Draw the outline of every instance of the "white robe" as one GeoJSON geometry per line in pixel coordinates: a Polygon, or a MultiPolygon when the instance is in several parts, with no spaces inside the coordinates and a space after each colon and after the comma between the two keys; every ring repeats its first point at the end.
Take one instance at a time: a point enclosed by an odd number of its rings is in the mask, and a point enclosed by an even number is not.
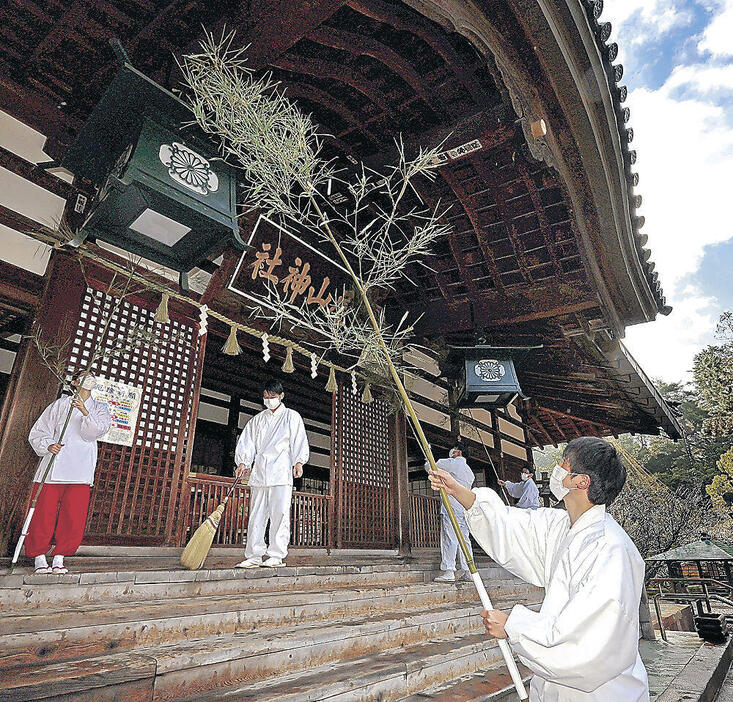
{"type": "MultiPolygon", "coordinates": [[[[458,539],[445,509],[441,502],[441,571],[454,571],[456,567],[456,557],[458,557],[458,565],[462,571],[468,572],[468,566],[464,555],[459,546],[458,539]]],[[[436,463],[437,467],[448,472],[462,485],[470,489],[475,481],[475,476],[464,458],[460,457],[440,459],[436,463]]],[[[453,508],[460,530],[472,556],[472,551],[467,524],[466,525],[463,508],[454,497],[447,496],[453,508]]],[[[430,465],[426,463],[426,468],[430,465]]]]}
{"type": "Polygon", "coordinates": [[[293,468],[296,463],[307,463],[309,456],[309,445],[303,421],[298,412],[287,408],[282,403],[274,412],[267,408],[253,417],[245,426],[236,446],[235,455],[235,465],[244,464],[247,468],[255,462],[250,474],[248,485],[252,487],[269,487],[281,485],[293,485],[293,468]]]}
{"type": "MultiPolygon", "coordinates": [[[[109,410],[106,403],[95,400],[89,397],[84,404],[89,414],[85,417],[79,409],[73,409],[67,428],[62,441],[64,445],[56,457],[46,482],[50,483],[93,484],[98,452],[97,447],[97,440],[111,428],[111,420],[109,410]]],[[[29,434],[29,442],[36,454],[42,458],[34,478],[34,482],[40,482],[48,464],[54,454],[48,453],[48,446],[58,442],[72,400],[72,396],[64,395],[49,405],[35,422],[29,434]]]]}
{"type": "Polygon", "coordinates": [[[505,485],[507,491],[510,496],[519,500],[515,506],[519,508],[536,509],[539,507],[539,492],[535,482],[531,479],[517,483],[507,481],[505,485]]]}
{"type": "Polygon", "coordinates": [[[514,607],[505,626],[509,642],[523,663],[533,671],[530,702],[648,702],[649,695],[646,671],[638,652],[639,626],[639,605],[644,576],[644,562],[630,538],[601,505],[594,506],[580,517],[571,529],[567,512],[560,509],[543,508],[530,510],[506,507],[495,492],[487,488],[475,489],[476,500],[466,517],[471,533],[491,557],[514,574],[533,584],[547,589],[539,614],[519,604],[514,607]]]}

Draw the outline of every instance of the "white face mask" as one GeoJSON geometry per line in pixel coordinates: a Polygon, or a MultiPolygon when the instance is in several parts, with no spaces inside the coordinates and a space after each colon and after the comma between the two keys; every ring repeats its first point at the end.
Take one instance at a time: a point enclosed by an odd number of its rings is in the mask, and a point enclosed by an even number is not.
{"type": "Polygon", "coordinates": [[[527,481],[531,478],[530,474],[523,473],[521,476],[521,480],[526,482],[527,481]]]}
{"type": "Polygon", "coordinates": [[[455,449],[451,449],[449,452],[449,458],[453,459],[459,457],[458,455],[458,451],[455,449]]]}
{"type": "Polygon", "coordinates": [[[551,474],[549,482],[550,490],[555,498],[559,501],[562,501],[570,491],[570,489],[562,485],[562,480],[571,473],[558,464],[556,464],[551,474]]]}
{"type": "Polygon", "coordinates": [[[84,377],[81,383],[80,387],[86,390],[92,391],[97,385],[97,381],[94,375],[89,374],[84,377]]]}
{"type": "Polygon", "coordinates": [[[279,397],[273,398],[264,398],[263,400],[265,407],[271,410],[275,410],[279,406],[281,401],[279,397]]]}

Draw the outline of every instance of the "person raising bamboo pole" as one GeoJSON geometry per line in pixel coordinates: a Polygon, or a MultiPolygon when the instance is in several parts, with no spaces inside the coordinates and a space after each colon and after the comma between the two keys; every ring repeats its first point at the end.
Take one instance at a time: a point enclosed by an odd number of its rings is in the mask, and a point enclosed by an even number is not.
{"type": "Polygon", "coordinates": [[[530,697],[531,702],[649,702],[647,674],[638,651],[640,598],[644,582],[645,563],[630,538],[605,510],[621,492],[627,473],[614,447],[596,436],[571,440],[551,475],[550,488],[555,498],[565,503],[566,510],[549,508],[523,509],[506,506],[491,488],[467,489],[445,471],[438,469],[429,474],[433,488],[456,498],[463,506],[470,532],[485,551],[508,571],[547,591],[539,613],[517,604],[509,615],[487,607],[482,613],[487,633],[509,643],[535,675],[531,682],[530,697]]]}

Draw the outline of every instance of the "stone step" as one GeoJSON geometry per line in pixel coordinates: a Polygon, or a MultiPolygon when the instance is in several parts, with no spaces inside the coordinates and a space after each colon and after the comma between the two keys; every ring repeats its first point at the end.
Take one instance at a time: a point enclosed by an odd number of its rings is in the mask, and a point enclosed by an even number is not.
{"type": "MultiPolygon", "coordinates": [[[[262,591],[319,590],[347,587],[371,586],[430,582],[437,573],[432,563],[388,564],[369,565],[291,566],[274,569],[264,568],[246,569],[210,569],[197,571],[175,570],[109,571],[75,573],[64,575],[44,575],[26,574],[0,575],[0,612],[75,605],[93,602],[109,603],[197,597],[215,595],[238,594],[262,591]]],[[[496,565],[488,565],[479,569],[486,581],[504,580],[512,578],[511,574],[496,565]]]]}
{"type": "MultiPolygon", "coordinates": [[[[138,647],[133,654],[116,654],[65,662],[4,668],[0,687],[0,699],[40,699],[39,680],[52,680],[55,674],[63,684],[60,690],[63,694],[74,694],[92,680],[94,688],[110,688],[105,695],[120,681],[146,692],[148,681],[142,673],[130,681],[120,668],[130,667],[129,655],[138,656],[132,669],[149,670],[148,662],[153,661],[154,700],[173,700],[225,686],[271,679],[285,671],[302,671],[317,666],[417,644],[427,640],[481,633],[482,628],[476,605],[466,606],[460,603],[426,610],[419,613],[412,611],[354,618],[326,624],[320,622],[284,628],[191,640],[152,647],[138,647]],[[78,667],[81,682],[77,681],[73,673],[78,667]]],[[[54,686],[44,694],[58,694],[54,686]]]]}
{"type": "MultiPolygon", "coordinates": [[[[394,611],[414,611],[457,603],[463,603],[479,607],[472,583],[452,585],[427,583],[384,587],[334,589],[329,591],[275,593],[264,592],[142,602],[119,603],[111,609],[106,602],[55,609],[33,610],[28,613],[0,613],[0,667],[33,664],[77,658],[215,635],[242,634],[250,630],[320,621],[332,621],[362,614],[372,615],[394,611]]],[[[490,584],[497,604],[509,604],[532,597],[538,601],[541,597],[541,590],[514,580],[501,580],[490,584]]]]}
{"type": "Polygon", "coordinates": [[[503,665],[503,659],[495,640],[487,637],[485,633],[471,633],[422,642],[395,650],[381,651],[354,659],[327,664],[302,673],[284,673],[270,680],[229,686],[205,692],[192,690],[183,699],[187,702],[313,702],[321,700],[332,702],[394,702],[417,694],[421,691],[481,670],[490,679],[496,677],[498,691],[510,692],[507,686],[511,681],[503,665]]]}

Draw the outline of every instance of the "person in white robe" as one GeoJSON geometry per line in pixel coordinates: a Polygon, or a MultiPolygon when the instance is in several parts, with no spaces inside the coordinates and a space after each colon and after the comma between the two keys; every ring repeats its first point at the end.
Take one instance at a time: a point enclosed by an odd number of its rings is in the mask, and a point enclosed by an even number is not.
{"type": "Polygon", "coordinates": [[[238,441],[235,453],[236,475],[247,479],[250,490],[249,514],[245,552],[245,560],[235,566],[245,568],[262,566],[277,567],[284,565],[290,538],[290,512],[294,478],[303,477],[303,465],[309,460],[309,445],[303,421],[299,413],[286,407],[282,402],[284,395],[282,384],[276,380],[269,380],[264,384],[263,401],[266,408],[247,423],[238,441]],[[269,520],[268,544],[265,543],[265,530],[269,520]]]}
{"type": "Polygon", "coordinates": [[[506,506],[492,489],[467,490],[444,471],[430,474],[434,489],[443,487],[463,505],[471,533],[491,557],[514,574],[535,585],[545,588],[545,598],[539,612],[519,604],[513,607],[509,615],[499,610],[482,611],[487,634],[507,639],[521,661],[534,672],[530,694],[531,702],[648,702],[649,692],[646,671],[638,653],[640,597],[644,583],[644,562],[630,538],[606,511],[623,486],[627,473],[613,446],[594,436],[569,441],[560,464],[554,467],[549,485],[556,498],[565,502],[566,510],[547,508],[529,510],[506,506]]]}
{"type": "Polygon", "coordinates": [[[535,509],[539,508],[539,492],[536,484],[533,479],[533,472],[526,466],[522,468],[521,482],[515,482],[499,480],[499,484],[504,487],[509,495],[518,500],[515,506],[524,509],[535,509]]]}
{"type": "Polygon", "coordinates": [[[77,372],[72,379],[72,384],[77,390],[75,397],[64,395],[49,405],[35,422],[29,433],[29,443],[41,460],[34,478],[33,495],[40,491],[25,543],[26,555],[35,559],[36,572],[62,574],[68,572],[63,557],[75,554],[83,537],[97,460],[97,441],[111,428],[111,418],[107,404],[91,398],[91,390],[97,385],[94,375],[77,372]],[[45,557],[55,536],[53,564],[49,566],[45,557]],[[70,407],[72,411],[62,442],[60,438],[70,407]],[[40,485],[47,468],[53,458],[53,464],[44,484],[40,485]]]}
{"type": "MultiPolygon", "coordinates": [[[[435,578],[435,582],[445,582],[449,583],[468,578],[468,566],[464,555],[459,546],[458,539],[450,521],[445,507],[441,504],[441,532],[440,536],[441,556],[441,574],[435,578]],[[459,571],[456,571],[456,560],[458,556],[459,571]]],[[[449,452],[449,457],[436,461],[437,466],[448,473],[466,488],[470,489],[475,481],[475,477],[467,462],[469,448],[459,441],[449,452]]],[[[472,554],[468,527],[465,520],[463,509],[458,501],[453,497],[449,496],[449,501],[452,506],[462,534],[472,554]]],[[[429,463],[424,466],[429,470],[429,463]]]]}

